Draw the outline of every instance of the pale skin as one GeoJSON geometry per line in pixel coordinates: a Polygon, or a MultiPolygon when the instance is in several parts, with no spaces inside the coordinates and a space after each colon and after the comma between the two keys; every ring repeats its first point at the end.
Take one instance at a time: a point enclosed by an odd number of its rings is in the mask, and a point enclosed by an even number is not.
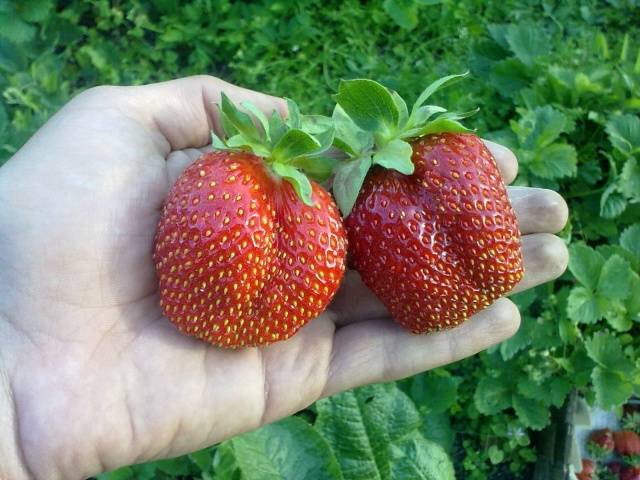
{"type": "MultiPolygon", "coordinates": [[[[79,95],[48,121],[0,171],[0,479],[80,479],[124,465],[191,452],[294,413],[322,397],[368,383],[398,379],[464,358],[512,336],[519,329],[519,311],[509,299],[501,299],[456,329],[428,335],[413,335],[399,328],[354,271],[348,272],[338,295],[328,310],[289,340],[262,348],[223,350],[182,335],[162,316],[158,302],[157,282],[151,256],[153,237],[163,200],[178,175],[208,145],[210,128],[219,128],[215,104],[223,90],[236,102],[250,99],[267,113],[285,108],[282,100],[240,88],[212,77],[200,76],[140,87],[98,87],[79,95]]],[[[509,192],[522,232],[526,275],[517,288],[518,292],[558,277],[567,266],[567,252],[563,241],[554,236],[567,222],[567,206],[560,196],[548,190],[509,187],[509,192]]],[[[506,148],[488,142],[507,184],[517,175],[517,160],[506,148]]]]}

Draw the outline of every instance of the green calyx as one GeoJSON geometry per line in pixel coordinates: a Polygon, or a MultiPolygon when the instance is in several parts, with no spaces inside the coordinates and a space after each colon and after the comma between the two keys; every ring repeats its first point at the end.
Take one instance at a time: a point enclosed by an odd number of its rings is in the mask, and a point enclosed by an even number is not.
{"type": "Polygon", "coordinates": [[[414,170],[410,140],[430,134],[446,132],[470,132],[458,121],[477,112],[477,110],[462,113],[450,112],[439,106],[425,104],[430,97],[440,88],[456,80],[467,77],[468,73],[447,76],[435,81],[424,90],[409,111],[406,102],[395,92],[372,80],[366,79],[358,79],[341,81],[338,92],[334,97],[337,103],[333,113],[333,120],[335,128],[334,146],[345,152],[348,158],[336,167],[333,191],[337,203],[344,217],[349,216],[369,169],[374,165],[395,170],[406,175],[412,174],[414,170]]]}
{"type": "Polygon", "coordinates": [[[288,115],[285,119],[276,109],[268,117],[251,102],[242,102],[243,112],[223,92],[219,107],[223,133],[222,138],[211,132],[212,146],[215,150],[238,151],[249,152],[262,157],[272,172],[290,183],[305,204],[312,206],[312,188],[309,177],[317,181],[323,181],[329,178],[338,161],[323,154],[332,146],[335,132],[332,119],[316,115],[302,115],[297,106],[292,100],[287,99],[288,115]]]}

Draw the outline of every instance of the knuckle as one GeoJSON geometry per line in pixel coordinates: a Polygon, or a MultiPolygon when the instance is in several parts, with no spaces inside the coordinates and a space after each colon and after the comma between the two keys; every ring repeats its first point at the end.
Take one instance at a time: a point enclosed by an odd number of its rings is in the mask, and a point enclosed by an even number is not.
{"type": "Polygon", "coordinates": [[[82,92],[73,99],[74,103],[87,104],[96,104],[110,103],[120,96],[123,89],[128,87],[120,87],[105,85],[92,87],[82,92]]]}

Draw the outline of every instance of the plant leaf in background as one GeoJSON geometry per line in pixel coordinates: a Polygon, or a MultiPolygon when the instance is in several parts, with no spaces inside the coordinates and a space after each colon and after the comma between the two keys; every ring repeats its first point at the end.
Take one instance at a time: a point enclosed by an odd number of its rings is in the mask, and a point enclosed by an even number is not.
{"type": "Polygon", "coordinates": [[[291,417],[251,433],[240,436],[231,440],[234,455],[243,479],[254,480],[340,480],[344,478],[342,474],[336,457],[328,444],[314,428],[302,419],[295,417],[291,417]]]}
{"type": "Polygon", "coordinates": [[[421,421],[419,413],[410,398],[393,384],[384,384],[365,387],[317,402],[318,416],[316,426],[336,452],[344,477],[351,479],[392,479],[394,472],[420,471],[425,479],[444,480],[453,479],[453,470],[449,460],[438,445],[425,439],[419,431],[421,421]],[[421,467],[425,462],[428,463],[435,458],[440,470],[430,470],[421,467]]]}

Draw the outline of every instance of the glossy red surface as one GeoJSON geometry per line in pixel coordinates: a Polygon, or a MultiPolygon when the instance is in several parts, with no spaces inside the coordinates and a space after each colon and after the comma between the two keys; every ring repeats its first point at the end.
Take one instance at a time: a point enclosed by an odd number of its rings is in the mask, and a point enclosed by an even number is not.
{"type": "Polygon", "coordinates": [[[455,326],[511,290],[523,275],[520,235],[516,219],[494,159],[483,143],[475,135],[459,134],[429,135],[413,144],[414,174],[408,176],[376,166],[369,174],[352,211],[345,223],[354,265],[367,285],[379,296],[397,322],[414,332],[421,333],[455,326]]]}
{"type": "Polygon", "coordinates": [[[181,331],[221,346],[263,345],[288,338],[324,310],[335,293],[345,270],[346,238],[337,208],[329,194],[312,181],[314,207],[305,206],[289,183],[269,173],[262,160],[250,153],[208,153],[187,169],[173,187],[167,199],[157,231],[154,258],[160,282],[161,302],[164,313],[181,331]]]}

